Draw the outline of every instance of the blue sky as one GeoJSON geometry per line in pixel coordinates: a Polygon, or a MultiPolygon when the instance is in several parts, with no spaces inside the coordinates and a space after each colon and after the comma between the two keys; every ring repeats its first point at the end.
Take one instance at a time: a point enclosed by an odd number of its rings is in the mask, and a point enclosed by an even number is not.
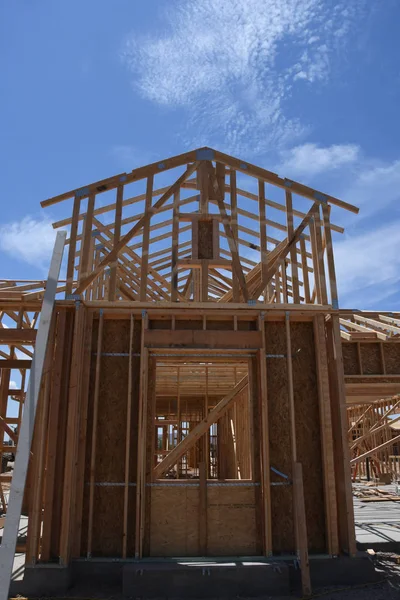
{"type": "Polygon", "coordinates": [[[346,234],[335,238],[335,245],[341,306],[397,311],[400,285],[399,227],[400,223],[400,122],[397,115],[400,102],[400,43],[398,35],[400,4],[394,0],[202,0],[149,0],[140,3],[132,0],[36,1],[1,2],[0,11],[0,90],[2,190],[0,230],[1,277],[42,278],[46,272],[54,234],[49,222],[67,216],[65,205],[42,211],[38,202],[48,197],[197,146],[209,145],[347,200],[361,207],[358,217],[340,210],[334,220],[346,227],[346,234]]]}

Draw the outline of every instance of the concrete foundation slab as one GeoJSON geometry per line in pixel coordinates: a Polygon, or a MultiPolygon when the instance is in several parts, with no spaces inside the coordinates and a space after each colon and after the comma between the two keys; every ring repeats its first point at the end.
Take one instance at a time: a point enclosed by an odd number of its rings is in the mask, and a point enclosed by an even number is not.
{"type": "Polygon", "coordinates": [[[286,563],[240,562],[215,563],[211,561],[202,561],[197,563],[140,563],[125,565],[123,573],[123,595],[128,596],[154,598],[166,597],[183,598],[218,598],[276,596],[290,595],[290,579],[286,563]]]}

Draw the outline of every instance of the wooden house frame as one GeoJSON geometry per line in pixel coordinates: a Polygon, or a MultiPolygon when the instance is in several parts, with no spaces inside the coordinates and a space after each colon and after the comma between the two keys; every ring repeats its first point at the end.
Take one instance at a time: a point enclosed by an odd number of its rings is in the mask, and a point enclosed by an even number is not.
{"type": "MultiPolygon", "coordinates": [[[[38,409],[26,495],[29,500],[29,526],[26,553],[27,564],[34,565],[57,561],[64,566],[81,559],[141,560],[153,556],[296,556],[302,565],[303,589],[309,592],[308,554],[356,555],[345,398],[351,387],[343,344],[392,343],[387,337],[400,323],[382,312],[383,331],[367,314],[339,310],[331,231],[342,233],[344,228],[331,222],[331,207],[359,212],[355,206],[210,148],[200,148],[42,201],[44,208],[71,201],[71,215],[52,226],[68,229],[65,279],[59,281],[38,409]]],[[[0,314],[8,314],[18,326],[15,335],[0,328],[1,343],[9,343],[9,353],[0,360],[2,398],[8,394],[7,374],[16,344],[26,343],[25,330],[33,332],[46,282],[3,282],[0,286],[0,314]]],[[[361,378],[355,393],[360,395],[368,384],[361,378]]]]}

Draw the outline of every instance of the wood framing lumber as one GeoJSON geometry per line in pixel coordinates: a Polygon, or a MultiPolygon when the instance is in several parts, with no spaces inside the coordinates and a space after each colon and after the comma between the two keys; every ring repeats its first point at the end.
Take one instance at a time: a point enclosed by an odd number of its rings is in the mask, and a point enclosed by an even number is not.
{"type": "MultiPolygon", "coordinates": [[[[400,435],[398,435],[388,440],[376,447],[352,459],[350,462],[351,465],[355,464],[361,461],[366,459],[366,458],[375,454],[379,452],[385,448],[395,443],[400,440],[400,435]]],[[[376,432],[371,432],[374,433],[376,432]]]]}
{"type": "Polygon", "coordinates": [[[268,402],[266,354],[265,323],[265,314],[260,314],[258,321],[258,327],[261,332],[262,346],[258,354],[260,382],[260,400],[259,404],[261,411],[261,445],[262,467],[261,474],[263,525],[263,547],[264,553],[267,557],[272,555],[272,535],[271,500],[270,475],[269,429],[268,410],[268,402]]]}
{"type": "Polygon", "coordinates": [[[73,197],[77,192],[82,199],[93,193],[99,194],[114,188],[121,184],[126,184],[146,178],[149,175],[154,174],[181,166],[196,160],[200,150],[208,150],[205,148],[194,150],[153,163],[133,170],[129,173],[122,173],[67,192],[48,199],[41,202],[42,209],[73,197]]]}
{"type": "MultiPolygon", "coordinates": [[[[366,333],[371,333],[371,330],[364,326],[346,319],[340,318],[339,319],[340,324],[344,326],[349,329],[353,329],[356,331],[366,333]]],[[[384,332],[373,331],[373,332],[377,338],[383,340],[381,341],[385,341],[387,340],[387,336],[384,332]]]]}
{"type": "MultiPolygon", "coordinates": [[[[114,228],[113,245],[114,247],[119,243],[121,231],[122,210],[123,202],[123,193],[124,189],[121,184],[117,189],[117,193],[115,209],[115,217],[114,228]]],[[[116,292],[117,266],[117,261],[112,264],[110,274],[110,282],[109,289],[108,300],[112,301],[115,300],[116,292]]]]}
{"type": "Polygon", "coordinates": [[[354,316],[355,319],[364,323],[366,323],[373,326],[381,329],[390,331],[396,334],[400,334],[400,327],[397,327],[388,323],[387,322],[383,323],[378,320],[367,318],[355,313],[354,316]]]}
{"type": "Polygon", "coordinates": [[[16,359],[1,359],[0,362],[0,369],[30,369],[32,365],[32,360],[16,359]]]}
{"type": "Polygon", "coordinates": [[[297,554],[300,564],[301,573],[302,591],[304,599],[312,594],[309,563],[307,541],[307,529],[305,508],[304,495],[304,490],[302,468],[302,464],[296,462],[293,466],[293,481],[294,501],[295,523],[297,543],[297,554]]]}
{"type": "Polygon", "coordinates": [[[219,182],[211,162],[209,164],[209,173],[212,186],[215,193],[221,215],[231,254],[233,267],[239,282],[240,287],[243,295],[244,301],[247,302],[248,298],[248,293],[246,281],[240,261],[237,244],[232,230],[230,220],[227,214],[224,204],[224,193],[220,188],[219,182]]]}
{"type": "Polygon", "coordinates": [[[151,347],[179,347],[183,346],[190,347],[225,348],[238,348],[257,349],[261,347],[261,331],[230,331],[176,330],[162,330],[152,329],[145,331],[145,344],[151,347]]]}
{"type": "Polygon", "coordinates": [[[186,170],[170,187],[167,192],[163,195],[123,237],[113,249],[111,252],[109,252],[92,273],[85,278],[79,285],[75,292],[76,294],[80,294],[87,288],[109,263],[117,259],[119,253],[152,216],[180,187],[182,182],[184,181],[194,172],[198,165],[198,163],[192,163],[186,170]]]}
{"type": "Polygon", "coordinates": [[[24,328],[20,329],[12,329],[0,328],[0,345],[5,344],[15,344],[19,343],[24,344],[33,344],[36,338],[37,332],[35,329],[24,328]]]}
{"type": "Polygon", "coordinates": [[[18,437],[17,436],[14,432],[9,426],[6,422],[4,418],[0,415],[0,429],[4,429],[3,430],[10,438],[14,443],[16,446],[18,437]]]}
{"type": "Polygon", "coordinates": [[[190,432],[154,469],[154,477],[159,478],[174,465],[175,465],[182,456],[204,435],[211,425],[217,421],[226,411],[237,398],[240,393],[243,392],[248,385],[248,377],[246,374],[233,389],[233,390],[222,399],[216,405],[203,420],[194,427],[190,432]]]}
{"type": "Polygon", "coordinates": [[[9,504],[0,551],[0,600],[8,600],[8,595],[12,572],[22,506],[36,411],[41,385],[42,375],[52,317],[58,278],[61,266],[63,252],[66,236],[66,232],[58,232],[55,243],[42,307],[40,323],[38,328],[36,349],[33,360],[32,370],[28,385],[21,427],[9,500],[9,504]]]}
{"type": "Polygon", "coordinates": [[[355,439],[354,442],[349,450],[353,450],[363,442],[370,437],[375,434],[379,432],[383,432],[385,430],[390,429],[391,426],[395,423],[400,420],[400,416],[399,416],[387,423],[385,423],[374,429],[370,429],[368,432],[361,436],[355,439]]]}
{"type": "Polygon", "coordinates": [[[104,314],[102,310],[99,317],[98,329],[95,374],[95,383],[93,405],[92,432],[90,462],[89,501],[88,531],[87,544],[87,555],[89,559],[91,557],[93,533],[94,505],[94,488],[96,459],[97,439],[99,398],[100,386],[101,354],[102,349],[103,337],[104,314]]]}
{"type": "Polygon", "coordinates": [[[238,159],[214,150],[214,160],[219,161],[243,173],[257,178],[273,184],[281,188],[285,189],[289,188],[292,192],[322,204],[327,203],[338,206],[358,215],[359,209],[355,206],[329,195],[324,194],[314,189],[291,180],[281,178],[277,174],[238,159]]]}
{"type": "Polygon", "coordinates": [[[297,242],[305,229],[313,218],[318,208],[318,204],[314,203],[304,219],[296,229],[291,238],[286,240],[284,245],[273,260],[269,256],[269,266],[265,280],[262,281],[253,293],[253,298],[257,300],[271,280],[279,265],[279,261],[285,258],[291,249],[297,242]]]}

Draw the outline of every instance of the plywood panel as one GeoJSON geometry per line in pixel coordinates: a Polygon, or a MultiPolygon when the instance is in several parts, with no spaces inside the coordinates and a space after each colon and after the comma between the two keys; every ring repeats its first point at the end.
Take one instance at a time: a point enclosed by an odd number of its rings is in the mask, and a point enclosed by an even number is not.
{"type": "MultiPolygon", "coordinates": [[[[96,486],[94,500],[94,517],[92,551],[93,556],[116,557],[122,556],[123,513],[123,487],[125,468],[125,448],[128,380],[128,356],[102,356],[101,361],[95,476],[96,486]]],[[[129,353],[129,320],[105,320],[104,324],[102,353],[114,352],[129,353]]],[[[130,484],[136,484],[138,399],[139,381],[139,357],[134,357],[132,362],[133,368],[130,470],[130,484]]],[[[87,430],[84,502],[83,509],[82,538],[81,554],[85,557],[87,549],[87,531],[90,467],[92,427],[87,430]]],[[[129,490],[128,537],[127,552],[129,557],[134,555],[136,488],[131,486],[129,490]]],[[[88,422],[93,423],[93,405],[95,362],[95,355],[92,354],[89,393],[88,422]]],[[[133,348],[133,352],[138,352],[140,347],[140,322],[135,322],[133,348]]],[[[93,323],[92,353],[96,351],[97,342],[98,320],[93,323]]]]}
{"type": "Polygon", "coordinates": [[[363,374],[382,374],[383,370],[380,349],[379,343],[361,343],[360,346],[363,374]]]}
{"type": "Polygon", "coordinates": [[[293,361],[293,372],[297,451],[297,460],[303,465],[303,473],[305,504],[309,552],[326,552],[325,523],[325,510],[323,484],[323,469],[322,465],[319,408],[313,325],[307,322],[297,322],[291,324],[291,341],[293,361]]]}
{"type": "Polygon", "coordinates": [[[195,556],[199,554],[199,486],[193,486],[193,488],[173,485],[165,486],[153,486],[151,497],[150,544],[150,556],[166,557],[173,556],[195,556]]]}
{"type": "MultiPolygon", "coordinates": [[[[285,326],[283,322],[266,322],[266,345],[267,355],[282,355],[283,358],[275,357],[267,358],[267,377],[270,455],[270,466],[291,477],[292,472],[292,461],[289,424],[290,420],[287,387],[287,369],[285,357],[286,351],[285,326]]],[[[292,488],[288,486],[272,486],[271,491],[272,545],[274,553],[287,553],[295,550],[293,523],[293,511],[292,488]]],[[[271,481],[281,481],[283,480],[271,472],[271,481]]]]}
{"type": "Polygon", "coordinates": [[[386,371],[387,374],[400,374],[400,343],[393,343],[387,342],[383,344],[383,348],[386,371]]]}
{"type": "Polygon", "coordinates": [[[357,344],[352,342],[348,343],[342,342],[342,348],[344,368],[345,375],[356,375],[360,374],[357,350],[357,344]]]}
{"type": "Polygon", "coordinates": [[[234,486],[220,487],[210,485],[207,490],[208,506],[207,510],[208,532],[208,538],[207,543],[208,555],[223,556],[251,556],[257,554],[257,542],[255,486],[234,486]]]}

